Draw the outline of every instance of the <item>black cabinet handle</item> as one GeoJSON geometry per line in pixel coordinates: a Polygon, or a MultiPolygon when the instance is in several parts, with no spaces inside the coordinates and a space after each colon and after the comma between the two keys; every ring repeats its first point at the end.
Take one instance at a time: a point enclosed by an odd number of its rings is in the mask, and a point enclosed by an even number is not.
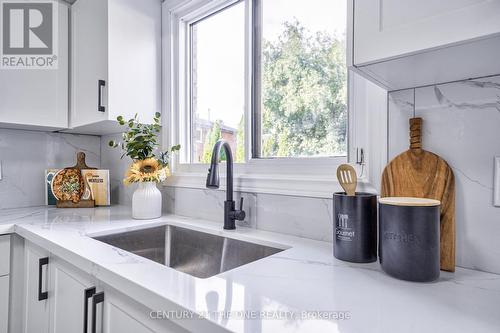
{"type": "Polygon", "coordinates": [[[95,294],[92,298],[92,333],[96,333],[97,331],[97,318],[96,314],[97,304],[104,302],[104,292],[102,292],[95,294]]]}
{"type": "Polygon", "coordinates": [[[38,293],[38,300],[40,301],[48,299],[48,292],[42,292],[42,269],[44,265],[48,265],[49,261],[49,258],[47,257],[43,258],[40,258],[39,261],[39,274],[38,293]]]}
{"type": "Polygon", "coordinates": [[[102,104],[102,91],[106,84],[104,80],[98,80],[98,111],[103,112],[105,112],[105,108],[102,104]]]}
{"type": "Polygon", "coordinates": [[[85,288],[84,295],[84,310],[83,321],[84,319],[83,326],[83,333],[88,333],[88,302],[91,297],[96,294],[96,288],[94,287],[86,289],[85,288]]]}

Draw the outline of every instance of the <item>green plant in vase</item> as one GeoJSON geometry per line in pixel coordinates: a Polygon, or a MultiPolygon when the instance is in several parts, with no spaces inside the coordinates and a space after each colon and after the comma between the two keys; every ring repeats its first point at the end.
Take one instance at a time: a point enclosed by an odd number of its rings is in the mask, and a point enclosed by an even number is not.
{"type": "Polygon", "coordinates": [[[161,114],[157,112],[154,117],[152,124],[144,124],[137,121],[137,113],[132,119],[126,120],[121,116],[117,116],[118,123],[126,128],[122,135],[122,142],[117,142],[113,140],[109,141],[109,146],[115,148],[120,147],[123,152],[121,158],[127,156],[131,158],[133,162],[128,169],[123,180],[126,185],[133,183],[144,182],[161,182],[170,176],[170,158],[172,154],[180,150],[180,145],[176,145],[165,151],[160,151],[158,140],[161,128],[160,122],[161,114]]]}

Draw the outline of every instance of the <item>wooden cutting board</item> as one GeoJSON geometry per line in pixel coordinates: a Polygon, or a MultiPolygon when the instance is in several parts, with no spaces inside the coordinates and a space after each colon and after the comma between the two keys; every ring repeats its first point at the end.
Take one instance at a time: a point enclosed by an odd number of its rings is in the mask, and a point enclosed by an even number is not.
{"type": "Polygon", "coordinates": [[[381,197],[414,197],[435,199],[441,201],[440,257],[441,270],[450,271],[455,271],[455,193],[454,174],[447,162],[435,154],[422,149],[421,138],[422,118],[411,118],[410,123],[410,149],[395,157],[385,168],[382,176],[381,197]]]}
{"type": "MultiPolygon", "coordinates": [[[[86,188],[89,188],[87,181],[82,174],[82,169],[96,169],[86,165],[85,157],[85,153],[81,152],[77,152],[77,161],[76,165],[64,169],[58,172],[53,178],[57,178],[59,173],[65,171],[70,170],[70,172],[77,172],[79,176],[80,190],[78,197],[71,200],[62,200],[55,194],[57,199],[56,204],[56,208],[91,208],[95,206],[95,201],[92,199],[83,199],[83,195],[86,188]]],[[[58,191],[53,191],[55,193],[58,191]]]]}

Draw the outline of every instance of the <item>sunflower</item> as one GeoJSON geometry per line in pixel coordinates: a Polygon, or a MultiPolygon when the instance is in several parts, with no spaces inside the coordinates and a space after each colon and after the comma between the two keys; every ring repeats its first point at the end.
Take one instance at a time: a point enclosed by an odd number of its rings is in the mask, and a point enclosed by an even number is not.
{"type": "Polygon", "coordinates": [[[124,181],[126,185],[136,182],[142,182],[153,181],[157,182],[160,181],[160,174],[162,170],[160,164],[156,159],[152,158],[147,158],[149,159],[135,161],[129,168],[126,173],[124,181]]]}

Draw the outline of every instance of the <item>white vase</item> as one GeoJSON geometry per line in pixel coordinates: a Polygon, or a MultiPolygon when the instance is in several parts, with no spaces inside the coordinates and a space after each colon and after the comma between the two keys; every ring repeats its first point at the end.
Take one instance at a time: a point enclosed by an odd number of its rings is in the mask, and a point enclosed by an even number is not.
{"type": "Polygon", "coordinates": [[[160,191],[157,187],[155,182],[141,182],[136,190],[134,191],[132,199],[132,217],[135,219],[153,219],[161,217],[162,209],[162,196],[160,191]]]}

